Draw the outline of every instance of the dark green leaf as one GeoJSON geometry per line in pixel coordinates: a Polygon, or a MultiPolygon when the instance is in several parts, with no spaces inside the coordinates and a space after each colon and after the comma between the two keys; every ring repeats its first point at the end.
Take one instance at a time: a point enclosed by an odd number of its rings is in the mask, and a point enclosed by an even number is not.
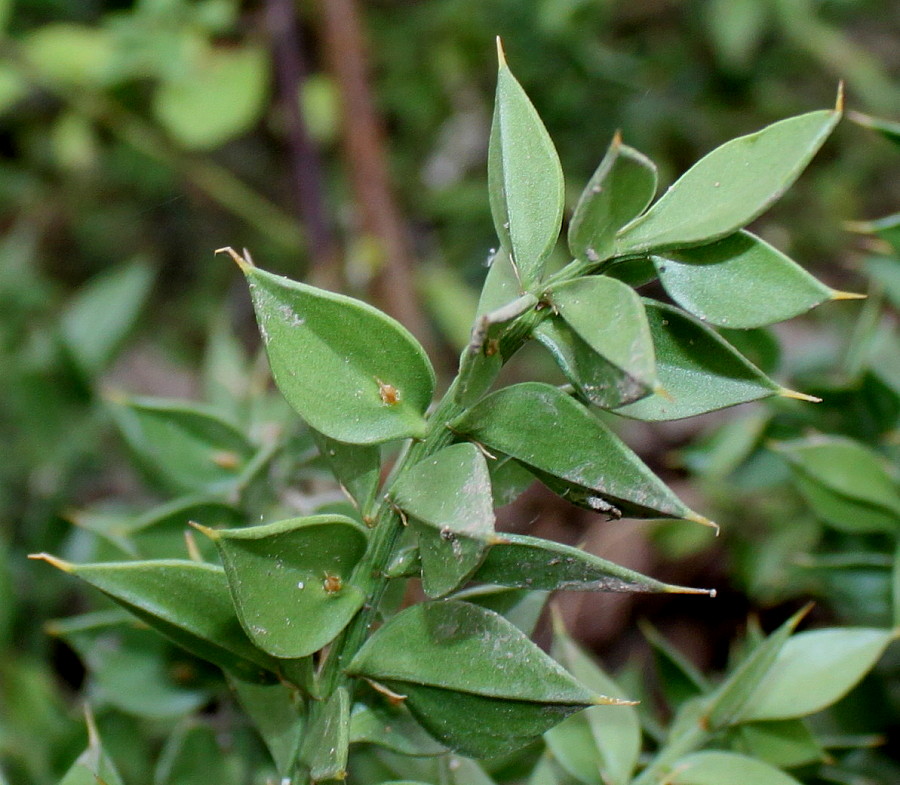
{"type": "Polygon", "coordinates": [[[192,653],[215,664],[245,680],[267,683],[275,680],[279,667],[277,662],[254,646],[241,628],[233,607],[224,570],[216,566],[187,561],[170,560],[76,565],[42,553],[41,558],[66,572],[74,574],[105,593],[149,625],[192,653]]]}
{"type": "Polygon", "coordinates": [[[488,152],[488,181],[491,211],[498,236],[503,246],[510,252],[523,282],[527,286],[540,279],[544,261],[555,245],[560,229],[564,204],[564,186],[562,169],[554,145],[529,99],[508,68],[498,41],[498,51],[500,60],[495,105],[488,152]]]}
{"type": "Polygon", "coordinates": [[[571,253],[579,260],[595,263],[609,258],[615,252],[615,235],[618,230],[642,213],[655,196],[658,180],[656,166],[646,157],[634,149],[622,144],[620,135],[616,134],[607,152],[582,193],[569,225],[568,242],[571,253]]]}
{"type": "Polygon", "coordinates": [[[665,780],[672,785],[723,785],[730,783],[745,785],[801,785],[797,780],[771,765],[758,760],[734,753],[710,750],[694,753],[684,757],[674,763],[670,774],[665,780]]]}
{"type": "Polygon", "coordinates": [[[812,112],[775,123],[756,133],[734,139],[711,152],[683,174],[648,211],[620,231],[617,243],[618,255],[705,244],[726,236],[744,227],[774,203],[796,179],[827,138],[841,116],[839,109],[812,112]]]}
{"type": "Polygon", "coordinates": [[[368,743],[389,749],[401,754],[413,756],[429,756],[445,754],[447,750],[428,735],[403,706],[391,706],[383,703],[376,706],[357,704],[353,707],[350,719],[350,743],[368,743]]]}
{"type": "MultiPolygon", "coordinates": [[[[579,780],[597,785],[627,785],[630,781],[640,753],[642,736],[638,714],[634,706],[595,706],[569,718],[545,734],[548,745],[562,765],[579,780]],[[586,748],[573,749],[566,734],[574,732],[591,753],[587,759],[582,758],[586,748]]],[[[607,674],[602,671],[565,631],[558,619],[554,631],[552,655],[583,684],[602,694],[622,694],[622,690],[607,674]]]]}
{"type": "Polygon", "coordinates": [[[612,278],[604,276],[588,276],[560,285],[554,289],[551,296],[553,305],[566,323],[601,358],[595,365],[608,364],[605,374],[596,367],[591,369],[593,374],[605,379],[594,392],[594,396],[611,406],[616,399],[634,400],[649,393],[656,384],[654,347],[643,304],[632,288],[612,278]]]}
{"type": "Polygon", "coordinates": [[[409,469],[397,482],[391,492],[396,504],[424,526],[416,526],[422,567],[423,587],[430,597],[441,596],[456,588],[475,570],[494,536],[493,501],[489,474],[485,459],[474,445],[467,443],[448,446],[409,469]]]}
{"type": "Polygon", "coordinates": [[[655,629],[648,622],[640,624],[641,631],[651,646],[659,675],[662,689],[671,709],[679,707],[688,700],[708,691],[709,685],[703,676],[690,661],[655,629]]]}
{"type": "Polygon", "coordinates": [[[182,783],[192,785],[237,785],[238,779],[217,740],[217,730],[208,725],[193,723],[177,728],[167,741],[161,753],[154,775],[154,785],[181,785],[182,783]]]}
{"type": "Polygon", "coordinates": [[[335,440],[356,444],[373,444],[401,438],[423,437],[428,427],[422,414],[431,402],[435,375],[423,348],[401,324],[371,306],[354,299],[329,292],[268,273],[240,259],[240,265],[249,283],[254,305],[276,383],[288,402],[313,428],[335,440]]]}
{"type": "Polygon", "coordinates": [[[284,684],[260,685],[232,679],[230,684],[243,708],[247,713],[269,750],[279,774],[286,777],[292,768],[299,747],[305,713],[295,691],[284,684]]]}
{"type": "Polygon", "coordinates": [[[314,438],[321,454],[342,486],[357,503],[361,516],[365,519],[370,516],[380,482],[381,456],[378,445],[350,445],[330,438],[313,430],[314,438]]]}
{"type": "Polygon", "coordinates": [[[85,376],[90,380],[106,368],[112,360],[133,327],[153,284],[154,272],[145,259],[138,258],[127,264],[114,267],[88,282],[67,305],[62,315],[60,325],[66,347],[85,376]]]}
{"type": "Polygon", "coordinates": [[[821,710],[841,698],[868,673],[894,638],[894,632],[884,630],[851,627],[817,630],[801,633],[791,638],[780,650],[772,665],[732,722],[786,719],[801,717],[821,710]]]}
{"type": "Polygon", "coordinates": [[[655,348],[658,380],[663,391],[616,409],[617,413],[637,419],[651,421],[679,419],[787,392],[755,367],[710,328],[677,308],[645,299],[646,311],[655,348]]]}
{"type": "Polygon", "coordinates": [[[522,383],[502,389],[490,395],[449,425],[454,431],[502,452],[545,474],[563,480],[586,498],[595,499],[594,509],[609,511],[610,505],[637,517],[672,517],[707,522],[704,518],[687,508],[646,466],[626,445],[584,407],[555,387],[540,383],[522,383]]]}
{"type": "Polygon", "coordinates": [[[535,481],[535,477],[523,466],[513,459],[503,456],[498,456],[496,460],[488,462],[493,498],[493,504],[495,509],[511,503],[529,488],[535,481]]]}
{"type": "Polygon", "coordinates": [[[825,286],[785,255],[749,232],[742,231],[711,244],[672,252],[653,258],[661,283],[675,302],[701,320],[719,326],[734,328],[753,328],[775,323],[797,316],[826,301],[854,297],[825,286]]]}
{"type": "Polygon", "coordinates": [[[255,451],[254,447],[234,425],[221,418],[215,410],[200,404],[176,400],[117,396],[110,401],[110,410],[126,442],[143,468],[165,487],[178,493],[222,489],[235,481],[255,451]]]}
{"type": "Polygon", "coordinates": [[[349,742],[350,716],[350,706],[349,695],[345,687],[339,687],[326,702],[316,705],[309,724],[305,730],[299,758],[309,767],[311,779],[315,782],[336,779],[343,780],[346,776],[349,742]]]}
{"type": "Polygon", "coordinates": [[[216,544],[221,554],[238,617],[251,640],[262,649],[278,658],[301,658],[316,652],[332,640],[350,621],[365,601],[364,592],[348,582],[353,569],[365,550],[367,541],[366,531],[353,520],[339,515],[318,515],[240,529],[220,530],[202,529],[216,544]]]}
{"type": "Polygon", "coordinates": [[[472,580],[493,584],[540,590],[565,590],[623,592],[702,593],[708,592],[663,583],[579,549],[528,535],[504,534],[502,540],[491,547],[483,563],[473,575],[472,580]]]}
{"type": "Polygon", "coordinates": [[[453,594],[453,599],[469,602],[499,614],[512,623],[527,636],[532,636],[550,595],[550,591],[532,590],[496,585],[486,584],[467,588],[453,594]]]}
{"type": "Polygon", "coordinates": [[[378,681],[407,698],[407,706],[431,734],[453,749],[476,757],[490,757],[519,748],[569,714],[605,700],[585,689],[509,622],[494,612],[463,602],[450,600],[418,604],[393,617],[369,639],[350,664],[348,672],[378,681]]]}

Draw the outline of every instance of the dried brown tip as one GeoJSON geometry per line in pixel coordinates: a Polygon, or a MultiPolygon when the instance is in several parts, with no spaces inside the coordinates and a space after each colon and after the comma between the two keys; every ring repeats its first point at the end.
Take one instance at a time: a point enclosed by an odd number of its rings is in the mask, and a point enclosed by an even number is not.
{"type": "Polygon", "coordinates": [[[781,397],[813,403],[821,403],[823,399],[814,396],[784,388],[780,388],[776,393],[781,397]]]}

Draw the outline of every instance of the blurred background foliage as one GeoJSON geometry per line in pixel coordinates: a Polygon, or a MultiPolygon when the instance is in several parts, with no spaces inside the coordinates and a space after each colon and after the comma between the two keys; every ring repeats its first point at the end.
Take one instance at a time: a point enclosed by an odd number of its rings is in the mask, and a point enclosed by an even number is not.
{"type": "MultiPolygon", "coordinates": [[[[495,74],[495,34],[560,150],[571,207],[615,132],[659,163],[665,184],[715,145],[789,115],[832,105],[841,79],[852,110],[895,120],[900,114],[900,5],[890,0],[325,0],[82,0],[0,0],[0,502],[0,783],[55,783],[86,743],[78,692],[91,697],[105,741],[130,782],[245,782],[266,758],[254,736],[235,720],[233,703],[220,680],[194,660],[121,620],[66,579],[25,560],[27,552],[50,551],[75,559],[114,557],[127,549],[114,523],[128,520],[130,536],[149,531],[138,551],[155,555],[181,548],[181,518],[161,507],[175,497],[214,506],[213,516],[244,516],[283,507],[312,511],[335,500],[318,486],[314,450],[267,387],[265,363],[259,363],[249,302],[234,268],[212,255],[220,245],[247,246],[263,266],[372,300],[408,324],[450,370],[468,331],[493,234],[487,201],[485,160],[495,74]],[[150,417],[122,392],[206,402],[183,441],[183,470],[146,453],[150,417]],[[191,454],[225,440],[227,458],[209,476],[194,475],[191,454]],[[77,611],[100,613],[76,623],[49,622],[77,611]],[[244,442],[222,428],[219,419],[240,425],[244,442]],[[217,752],[227,730],[229,755],[217,752]]],[[[840,435],[896,487],[898,473],[900,252],[895,219],[860,225],[898,210],[897,152],[888,135],[845,122],[799,182],[753,229],[836,288],[871,292],[867,304],[837,303],[771,331],[727,332],[782,383],[825,398],[819,407],[784,401],[680,423],[626,427],[624,436],[697,507],[717,513],[725,534],[718,540],[668,525],[586,528],[586,519],[532,491],[507,516],[511,529],[537,517],[542,533],[571,543],[587,536],[589,548],[666,580],[718,586],[721,600],[699,607],[683,599],[567,598],[562,608],[579,633],[618,666],[635,661],[636,615],[646,615],[705,670],[723,666],[730,642],[754,611],[768,630],[811,595],[820,600],[814,619],[880,626],[897,624],[897,509],[874,489],[849,490],[813,466],[817,434],[840,435]],[[840,520],[826,511],[845,504],[840,520]]],[[[900,710],[896,654],[838,709],[841,733],[897,742],[900,710]]],[[[852,748],[825,782],[897,782],[900,774],[888,754],[852,748]]]]}

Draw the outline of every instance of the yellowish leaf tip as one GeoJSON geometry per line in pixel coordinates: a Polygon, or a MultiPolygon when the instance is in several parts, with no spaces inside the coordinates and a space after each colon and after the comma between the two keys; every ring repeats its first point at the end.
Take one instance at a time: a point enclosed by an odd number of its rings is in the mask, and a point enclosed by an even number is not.
{"type": "Polygon", "coordinates": [[[88,741],[89,747],[93,750],[100,750],[101,746],[101,741],[93,713],[89,704],[85,702],[84,707],[84,713],[88,734],[88,741]]]}
{"type": "Polygon", "coordinates": [[[496,38],[497,53],[498,61],[498,67],[502,68],[507,66],[505,55],[503,48],[502,41],[499,35],[496,38]]]}
{"type": "Polygon", "coordinates": [[[795,391],[784,388],[780,388],[776,393],[781,397],[813,403],[821,403],[822,399],[818,397],[795,391]]]}
{"type": "Polygon", "coordinates": [[[199,563],[203,563],[204,560],[200,552],[193,534],[190,530],[184,530],[184,536],[187,552],[190,560],[199,563]]]}
{"type": "Polygon", "coordinates": [[[672,585],[666,588],[665,593],[699,595],[706,595],[712,598],[715,598],[717,593],[716,589],[709,589],[689,587],[677,586],[672,585]]]}
{"type": "Polygon", "coordinates": [[[42,552],[42,553],[29,554],[27,558],[34,560],[42,560],[67,573],[75,573],[75,566],[69,562],[58,558],[50,554],[42,552]]]}
{"type": "Polygon", "coordinates": [[[689,515],[685,516],[685,519],[713,528],[717,537],[719,535],[720,529],[719,525],[713,521],[695,512],[691,512],[689,515]]]}
{"type": "Polygon", "coordinates": [[[670,402],[675,402],[675,397],[667,390],[661,385],[657,383],[653,389],[653,393],[661,397],[670,402]]]}
{"type": "Polygon", "coordinates": [[[844,84],[843,80],[839,81],[835,107],[835,112],[838,114],[843,114],[844,110],[844,97],[844,84]]]}
{"type": "Polygon", "coordinates": [[[611,147],[616,149],[620,147],[623,143],[622,134],[620,129],[617,129],[614,134],[613,138],[611,142],[611,147]]]}
{"type": "Polygon", "coordinates": [[[487,543],[492,546],[496,545],[500,545],[509,544],[510,540],[498,534],[494,534],[487,538],[487,543]]]}
{"type": "Polygon", "coordinates": [[[847,231],[860,234],[869,234],[875,231],[875,224],[871,221],[844,221],[842,224],[842,228],[847,231]]]}
{"type": "Polygon", "coordinates": [[[831,295],[831,299],[835,301],[866,299],[867,295],[863,293],[856,293],[837,290],[832,290],[831,295]]]}
{"type": "Polygon", "coordinates": [[[228,246],[214,250],[215,255],[224,253],[229,255],[244,273],[255,266],[247,250],[245,248],[243,257],[237,253],[232,247],[228,246]]]}
{"type": "Polygon", "coordinates": [[[128,394],[122,390],[117,388],[108,387],[101,390],[101,398],[109,403],[121,405],[126,405],[129,400],[128,394]]]}
{"type": "Polygon", "coordinates": [[[188,525],[207,536],[210,540],[216,541],[219,539],[219,535],[218,531],[194,521],[188,521],[188,525]]]}
{"type": "Polygon", "coordinates": [[[613,698],[602,695],[598,695],[594,698],[593,705],[606,705],[629,706],[639,705],[640,702],[626,699],[613,698]]]}

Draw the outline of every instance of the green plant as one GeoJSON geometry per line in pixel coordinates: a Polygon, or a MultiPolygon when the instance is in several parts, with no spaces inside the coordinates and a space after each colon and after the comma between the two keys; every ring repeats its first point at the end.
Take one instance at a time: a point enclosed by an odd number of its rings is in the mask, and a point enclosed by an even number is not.
{"type": "MultiPolygon", "coordinates": [[[[267,439],[245,433],[217,409],[143,400],[112,402],[120,428],[151,478],[180,498],[139,525],[119,527],[102,515],[82,523],[102,535],[103,544],[133,558],[77,563],[44,554],[39,557],[86,581],[198,658],[219,666],[270,750],[278,775],[298,784],[333,780],[473,783],[528,778],[532,785],[567,782],[704,785],[740,775],[746,783],[793,783],[778,767],[813,761],[822,750],[798,719],[836,701],[871,668],[893,637],[878,629],[817,630],[790,637],[803,615],[797,613],[767,638],[749,642],[744,656],[720,685],[709,685],[658,640],[683,691],[668,729],[642,718],[657,750],[636,773],[642,748],[641,717],[615,684],[556,626],[553,659],[528,639],[547,594],[555,589],[711,593],[663,583],[580,550],[531,536],[495,533],[493,512],[537,478],[564,499],[608,517],[665,518],[715,525],[685,505],[613,432],[607,412],[648,421],[676,419],[772,396],[808,398],[781,387],[740,354],[714,328],[749,328],[782,320],[846,295],[816,281],[788,258],[745,229],[790,186],[836,125],[843,107],[794,117],[723,145],[696,164],[653,204],[658,180],[653,162],[615,138],[577,205],[567,235],[574,262],[550,269],[563,217],[563,177],[553,144],[501,53],[496,102],[489,149],[490,204],[501,248],[493,256],[472,334],[450,388],[431,409],[436,378],[424,350],[400,324],[365,303],[271,274],[227,248],[246,276],[275,382],[308,427],[296,441],[290,429],[267,439]],[[354,504],[251,526],[237,525],[281,453],[296,451],[309,438],[354,504]],[[491,390],[504,364],[530,339],[547,348],[566,378],[562,386],[528,381],[491,390]],[[189,539],[191,559],[141,558],[160,544],[138,538],[163,524],[180,526],[189,515],[215,552],[189,539]],[[766,762],[759,736],[769,731],[798,744],[806,755],[766,762]],[[677,306],[638,296],[633,287],[658,277],[677,306]],[[418,577],[426,599],[403,606],[403,585],[418,577]]],[[[120,781],[93,727],[89,747],[63,781],[120,781]]],[[[115,612],[64,623],[58,631],[89,652],[97,632],[123,623],[115,612]]],[[[189,732],[180,733],[156,775],[159,782],[177,782],[173,770],[190,759],[189,732]]],[[[145,642],[130,648],[124,631],[115,651],[148,653],[145,642]]]]}

